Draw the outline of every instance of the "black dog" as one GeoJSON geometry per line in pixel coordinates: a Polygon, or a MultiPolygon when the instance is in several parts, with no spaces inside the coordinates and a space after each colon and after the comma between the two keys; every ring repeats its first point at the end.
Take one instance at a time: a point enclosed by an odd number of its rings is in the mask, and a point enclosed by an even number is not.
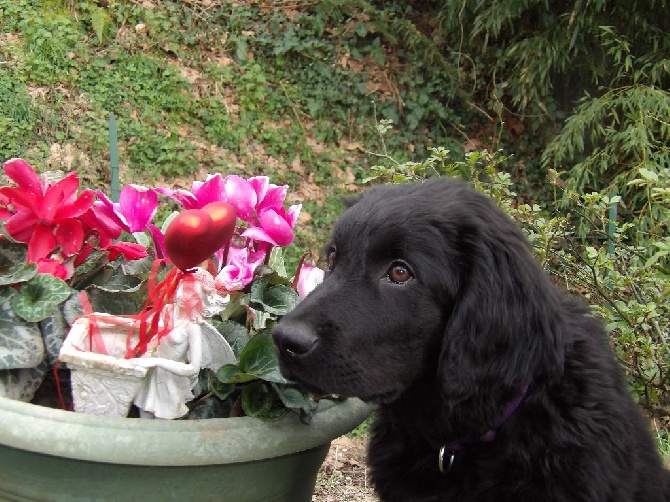
{"type": "Polygon", "coordinates": [[[623,373],[610,352],[604,329],[583,304],[556,288],[533,258],[520,229],[487,198],[459,181],[436,179],[420,184],[380,186],[364,194],[337,222],[328,254],[328,273],[323,283],[278,324],[273,333],[284,375],[318,391],[362,398],[379,404],[369,452],[373,483],[383,501],[619,501],[628,502],[667,501],[670,482],[643,417],[628,392],[623,373]]]}

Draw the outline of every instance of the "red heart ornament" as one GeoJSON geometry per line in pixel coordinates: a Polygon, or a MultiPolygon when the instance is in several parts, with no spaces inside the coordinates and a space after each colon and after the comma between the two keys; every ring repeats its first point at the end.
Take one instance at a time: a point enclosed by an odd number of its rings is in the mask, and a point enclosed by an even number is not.
{"type": "Polygon", "coordinates": [[[230,240],[234,232],[237,220],[236,211],[233,205],[227,202],[221,201],[216,201],[208,204],[203,207],[202,210],[208,213],[212,219],[214,224],[214,232],[219,235],[222,242],[222,246],[230,240]]]}
{"type": "Polygon", "coordinates": [[[226,243],[230,238],[234,229],[234,220],[232,229],[229,230],[229,217],[223,219],[225,226],[220,221],[216,222],[207,210],[190,209],[182,212],[173,219],[165,233],[165,249],[168,256],[174,265],[183,270],[187,270],[197,266],[207,259],[226,243]]]}

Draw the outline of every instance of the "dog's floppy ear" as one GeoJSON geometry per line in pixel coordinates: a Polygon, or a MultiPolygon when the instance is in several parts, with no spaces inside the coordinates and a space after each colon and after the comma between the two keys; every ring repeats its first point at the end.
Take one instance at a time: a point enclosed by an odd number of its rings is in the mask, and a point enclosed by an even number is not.
{"type": "Polygon", "coordinates": [[[344,204],[345,208],[349,208],[351,207],[361,200],[363,196],[363,194],[359,193],[360,194],[347,195],[340,197],[340,201],[344,204]]]}
{"type": "Polygon", "coordinates": [[[533,258],[528,245],[519,228],[503,213],[485,200],[463,205],[459,218],[451,218],[450,236],[456,235],[461,259],[460,268],[460,283],[446,327],[440,355],[439,372],[442,394],[447,405],[451,407],[472,397],[499,399],[516,391],[537,378],[553,378],[563,371],[563,345],[559,293],[533,258]],[[459,226],[454,235],[454,224],[459,226]]]}

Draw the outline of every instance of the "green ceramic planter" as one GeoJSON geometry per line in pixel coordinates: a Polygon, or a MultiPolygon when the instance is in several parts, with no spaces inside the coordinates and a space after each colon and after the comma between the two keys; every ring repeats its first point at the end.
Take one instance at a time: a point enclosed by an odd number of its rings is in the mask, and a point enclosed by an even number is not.
{"type": "Polygon", "coordinates": [[[371,407],[352,398],[342,402],[322,401],[311,424],[302,424],[294,414],[275,423],[247,417],[243,418],[171,421],[103,417],[63,411],[0,398],[0,501],[143,501],[292,502],[311,501],[317,472],[327,453],[330,441],[351,430],[369,415],[371,407]]]}

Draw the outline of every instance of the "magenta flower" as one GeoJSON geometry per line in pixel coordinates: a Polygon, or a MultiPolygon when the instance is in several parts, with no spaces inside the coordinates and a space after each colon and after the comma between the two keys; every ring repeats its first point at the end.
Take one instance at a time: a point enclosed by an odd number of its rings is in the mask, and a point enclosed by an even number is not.
{"type": "Polygon", "coordinates": [[[215,283],[218,288],[222,288],[228,291],[237,291],[241,290],[253,280],[255,269],[262,264],[265,257],[265,251],[251,251],[245,247],[242,248],[231,246],[228,253],[227,263],[216,276],[215,283]]]}
{"type": "Polygon", "coordinates": [[[301,205],[295,205],[290,207],[286,212],[283,207],[275,208],[267,208],[262,211],[258,219],[258,226],[253,226],[245,230],[242,234],[243,237],[247,237],[255,240],[269,243],[275,246],[288,246],[293,240],[294,236],[293,229],[296,223],[301,209],[301,205]]]}
{"type": "Polygon", "coordinates": [[[119,194],[119,203],[113,203],[101,190],[96,190],[96,194],[100,202],[96,202],[94,205],[99,212],[118,224],[124,230],[130,233],[141,232],[147,229],[157,210],[158,204],[158,197],[155,190],[135,184],[125,185],[119,194]]]}
{"type": "Polygon", "coordinates": [[[252,177],[247,180],[235,175],[230,175],[225,178],[224,183],[226,200],[235,207],[239,218],[253,225],[257,224],[261,214],[267,209],[279,210],[283,208],[288,186],[279,186],[269,183],[269,177],[265,176],[260,176],[252,177]]]}
{"type": "Polygon", "coordinates": [[[221,200],[228,202],[234,206],[239,219],[248,223],[250,227],[243,232],[241,236],[268,243],[274,246],[285,246],[291,243],[294,237],[293,230],[302,205],[294,205],[285,211],[284,206],[288,186],[278,186],[270,183],[268,176],[258,176],[245,179],[237,175],[229,175],[224,178],[217,174],[208,177],[206,182],[193,182],[191,191],[162,188],[156,189],[161,193],[172,197],[188,209],[199,209],[208,203],[221,200]]]}
{"type": "Polygon", "coordinates": [[[173,190],[168,188],[158,188],[155,190],[174,199],[188,209],[200,209],[211,202],[222,201],[226,201],[224,185],[224,181],[220,174],[218,174],[208,176],[205,182],[196,181],[192,182],[191,191],[180,189],[173,190]]]}
{"type": "Polygon", "coordinates": [[[225,200],[234,206],[238,217],[243,220],[251,223],[255,219],[256,209],[259,197],[257,190],[263,191],[263,184],[259,183],[253,182],[254,178],[247,180],[236,175],[230,175],[225,178],[224,182],[225,200]]]}
{"type": "Polygon", "coordinates": [[[235,207],[239,218],[249,223],[251,226],[243,232],[242,236],[271,244],[275,246],[285,246],[291,243],[294,237],[293,230],[301,208],[300,205],[291,206],[287,212],[284,208],[284,203],[288,187],[269,184],[269,177],[263,176],[253,177],[247,180],[235,175],[225,177],[225,190],[227,201],[235,207]]]}

